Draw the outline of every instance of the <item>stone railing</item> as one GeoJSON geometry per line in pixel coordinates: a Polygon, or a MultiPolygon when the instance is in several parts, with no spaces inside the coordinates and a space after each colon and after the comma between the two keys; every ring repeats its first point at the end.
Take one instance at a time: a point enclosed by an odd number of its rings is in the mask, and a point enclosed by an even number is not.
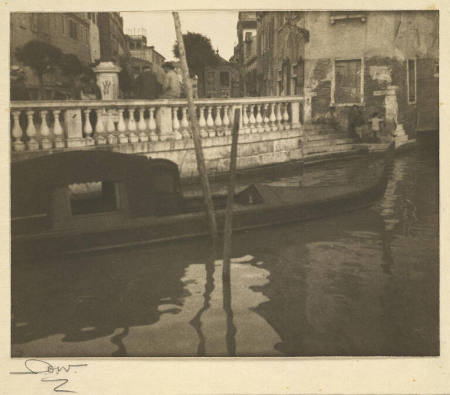
{"type": "MultiPolygon", "coordinates": [[[[24,101],[11,103],[11,148],[13,152],[56,151],[79,147],[94,148],[98,146],[117,145],[144,142],[148,143],[170,140],[191,139],[186,100],[115,100],[113,101],[48,101],[34,102],[24,101]]],[[[240,126],[240,134],[249,134],[281,131],[295,129],[300,129],[300,104],[304,98],[296,97],[271,97],[212,99],[199,99],[195,100],[198,121],[202,138],[206,138],[231,135],[235,107],[242,110],[240,126]]]]}

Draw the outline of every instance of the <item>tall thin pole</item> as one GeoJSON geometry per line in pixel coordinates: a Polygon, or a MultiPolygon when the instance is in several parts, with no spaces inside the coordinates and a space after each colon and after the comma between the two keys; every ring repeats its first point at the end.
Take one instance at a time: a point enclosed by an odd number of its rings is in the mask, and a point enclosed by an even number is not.
{"type": "Polygon", "coordinates": [[[227,203],[225,216],[224,237],[223,260],[223,274],[222,272],[223,282],[230,282],[230,268],[231,250],[232,228],[232,215],[234,195],[235,185],[235,179],[237,156],[237,149],[239,132],[240,114],[240,109],[236,108],[234,115],[234,120],[232,134],[231,154],[230,161],[230,174],[227,195],[227,203]]]}
{"type": "Polygon", "coordinates": [[[205,206],[208,218],[210,231],[214,247],[217,243],[218,233],[216,220],[212,198],[211,191],[206,169],[204,157],[202,149],[201,141],[198,122],[193,99],[193,95],[191,81],[189,77],[189,72],[187,63],[184,43],[181,28],[180,18],[178,12],[172,12],[174,21],[182,71],[184,84],[188,103],[189,118],[197,161],[197,167],[200,175],[204,198],[205,206]]]}

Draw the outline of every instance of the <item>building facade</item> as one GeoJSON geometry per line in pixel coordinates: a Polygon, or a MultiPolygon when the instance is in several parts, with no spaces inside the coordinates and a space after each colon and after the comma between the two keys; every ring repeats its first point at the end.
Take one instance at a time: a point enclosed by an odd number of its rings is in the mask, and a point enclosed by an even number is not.
{"type": "Polygon", "coordinates": [[[414,136],[417,130],[437,129],[439,116],[438,72],[439,50],[439,14],[434,11],[350,12],[299,12],[260,12],[257,16],[257,64],[258,94],[263,95],[305,95],[304,114],[305,122],[319,122],[334,107],[341,127],[346,128],[350,106],[360,106],[368,118],[376,112],[389,118],[392,122],[403,125],[408,135],[414,136]]]}
{"type": "Polygon", "coordinates": [[[234,64],[229,62],[217,55],[219,57],[219,61],[217,65],[213,67],[211,66],[206,66],[204,70],[203,75],[199,76],[198,85],[198,93],[199,97],[211,98],[228,97],[235,97],[239,96],[239,70],[234,64]]]}
{"type": "Polygon", "coordinates": [[[118,64],[121,56],[128,55],[128,48],[123,29],[123,20],[118,12],[111,12],[107,13],[97,13],[97,23],[99,31],[101,61],[111,61],[118,64]]]}
{"type": "Polygon", "coordinates": [[[240,73],[240,83],[239,87],[241,96],[256,96],[258,93],[256,73],[256,44],[257,22],[257,12],[239,12],[238,18],[237,29],[238,43],[234,50],[233,62],[238,64],[240,73]]]}
{"type": "MultiPolygon", "coordinates": [[[[58,48],[64,53],[76,55],[79,60],[86,65],[90,64],[98,53],[94,49],[99,47],[99,40],[95,33],[91,34],[92,22],[87,13],[20,13],[16,12],[10,14],[10,58],[11,66],[20,65],[16,55],[17,49],[22,47],[29,42],[35,40],[45,42],[58,48]]],[[[44,82],[48,98],[52,97],[56,90],[61,90],[65,78],[57,73],[49,74],[44,75],[44,82]]],[[[32,98],[37,98],[39,87],[39,80],[33,71],[28,67],[24,67],[26,85],[32,98]]]]}
{"type": "Polygon", "coordinates": [[[148,46],[146,36],[142,35],[127,35],[126,38],[129,52],[133,57],[147,61],[154,65],[154,66],[161,67],[165,60],[165,57],[155,50],[154,46],[148,46]]]}

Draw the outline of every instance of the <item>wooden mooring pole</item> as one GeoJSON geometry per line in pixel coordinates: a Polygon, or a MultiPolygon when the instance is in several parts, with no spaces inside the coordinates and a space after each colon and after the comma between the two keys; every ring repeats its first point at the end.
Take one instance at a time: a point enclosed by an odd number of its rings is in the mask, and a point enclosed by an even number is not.
{"type": "Polygon", "coordinates": [[[193,99],[192,85],[190,79],[181,27],[180,19],[178,12],[172,12],[174,21],[179,52],[184,85],[188,102],[189,120],[191,128],[197,162],[197,166],[201,180],[205,204],[213,246],[217,246],[218,233],[216,220],[212,198],[211,190],[207,174],[201,141],[197,116],[193,99]]]}
{"type": "Polygon", "coordinates": [[[232,132],[232,139],[230,161],[230,174],[227,193],[227,203],[225,216],[224,237],[223,260],[223,282],[230,282],[230,265],[231,255],[232,233],[232,226],[233,204],[235,189],[235,178],[237,159],[237,151],[239,131],[240,115],[240,109],[236,108],[234,114],[234,120],[232,132]]]}

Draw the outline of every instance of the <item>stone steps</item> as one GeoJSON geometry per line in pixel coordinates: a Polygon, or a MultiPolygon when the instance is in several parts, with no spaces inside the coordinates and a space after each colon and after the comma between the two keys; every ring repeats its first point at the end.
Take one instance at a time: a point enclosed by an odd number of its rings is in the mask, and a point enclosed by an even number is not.
{"type": "Polygon", "coordinates": [[[328,124],[315,124],[311,125],[305,125],[305,143],[303,153],[304,151],[305,158],[313,158],[335,154],[342,154],[346,152],[350,152],[355,151],[354,145],[354,141],[349,137],[347,132],[338,131],[328,124]]]}
{"type": "Polygon", "coordinates": [[[354,144],[345,144],[341,145],[324,146],[312,147],[305,147],[304,151],[304,155],[308,157],[314,154],[316,154],[327,153],[325,154],[340,152],[349,152],[356,149],[353,145],[354,144]]]}
{"type": "Polygon", "coordinates": [[[354,141],[350,138],[349,138],[347,134],[340,133],[336,133],[334,134],[326,135],[322,135],[306,136],[305,140],[312,143],[321,141],[338,140],[343,140],[351,142],[354,141]]]}

